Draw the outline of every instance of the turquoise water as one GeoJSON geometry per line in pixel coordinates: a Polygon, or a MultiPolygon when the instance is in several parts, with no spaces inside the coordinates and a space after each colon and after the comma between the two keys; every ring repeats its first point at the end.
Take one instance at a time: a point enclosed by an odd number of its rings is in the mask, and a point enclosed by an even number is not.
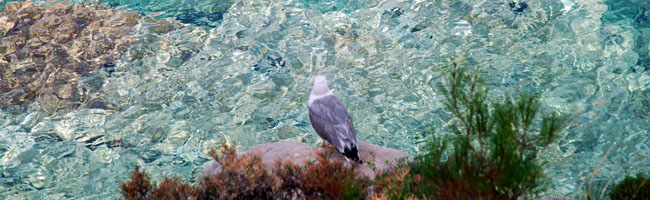
{"type": "Polygon", "coordinates": [[[328,77],[330,86],[346,105],[355,122],[359,139],[417,154],[423,142],[421,131],[431,126],[439,133],[447,132],[452,119],[441,104],[443,97],[434,88],[441,80],[442,67],[450,56],[464,56],[469,67],[480,69],[495,96],[518,89],[543,90],[544,107],[573,115],[571,125],[562,133],[559,141],[545,152],[543,159],[549,162],[548,172],[554,185],[545,195],[573,195],[580,183],[593,172],[606,151],[613,146],[593,183],[597,186],[621,179],[623,175],[645,170],[650,166],[650,57],[650,21],[643,17],[650,15],[647,1],[553,0],[528,1],[528,7],[520,12],[512,10],[505,1],[482,0],[384,1],[199,1],[101,1],[111,6],[184,23],[183,27],[164,34],[151,33],[145,25],[137,26],[136,35],[141,40],[124,53],[113,71],[100,70],[79,81],[78,87],[87,88],[88,96],[104,99],[109,107],[99,108],[89,105],[53,113],[40,109],[38,102],[3,108],[0,113],[0,199],[110,199],[118,196],[118,183],[126,180],[135,163],[158,177],[176,175],[188,180],[196,180],[210,161],[209,149],[225,141],[246,150],[257,144],[273,141],[301,141],[315,146],[319,141],[309,124],[306,105],[313,75],[320,73],[328,77]]]}

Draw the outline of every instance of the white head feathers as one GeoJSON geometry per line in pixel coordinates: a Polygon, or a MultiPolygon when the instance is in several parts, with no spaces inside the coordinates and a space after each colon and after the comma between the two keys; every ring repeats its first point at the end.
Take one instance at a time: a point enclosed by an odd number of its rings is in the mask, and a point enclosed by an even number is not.
{"type": "Polygon", "coordinates": [[[309,98],[308,105],[309,106],[315,100],[328,95],[332,94],[332,92],[328,87],[327,81],[325,77],[321,75],[315,77],[314,81],[314,85],[309,98]]]}

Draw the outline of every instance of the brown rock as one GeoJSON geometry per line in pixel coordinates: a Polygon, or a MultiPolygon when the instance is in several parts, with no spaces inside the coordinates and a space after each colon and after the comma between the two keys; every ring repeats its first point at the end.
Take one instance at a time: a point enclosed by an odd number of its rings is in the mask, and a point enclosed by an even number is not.
{"type": "Polygon", "coordinates": [[[47,96],[48,101],[40,101],[41,107],[56,110],[60,108],[73,108],[83,102],[84,98],[82,93],[76,92],[77,84],[81,77],[89,74],[99,69],[106,63],[113,62],[118,59],[128,46],[135,42],[134,38],[128,36],[140,17],[139,13],[122,11],[115,9],[107,9],[98,5],[54,3],[24,1],[8,3],[4,11],[0,15],[0,58],[0,89],[0,107],[32,101],[39,96],[47,96]]]}
{"type": "MultiPolygon", "coordinates": [[[[412,157],[406,153],[399,150],[385,147],[361,141],[358,142],[360,153],[360,158],[366,163],[370,162],[375,167],[377,171],[383,171],[388,169],[396,164],[401,159],[407,159],[408,162],[413,161],[412,157]]],[[[358,167],[356,170],[365,175],[366,175],[372,179],[375,177],[375,172],[368,164],[364,164],[362,167],[358,167]]]]}
{"type": "MultiPolygon", "coordinates": [[[[261,155],[261,160],[269,167],[274,167],[275,162],[279,160],[285,161],[290,160],[296,164],[301,165],[309,161],[315,161],[318,151],[324,151],[322,146],[313,148],[304,143],[287,141],[288,142],[280,142],[260,144],[251,149],[246,153],[259,152],[261,155]]],[[[364,162],[362,165],[352,161],[347,162],[356,165],[355,171],[359,174],[374,179],[376,172],[388,169],[396,164],[400,158],[404,158],[412,162],[411,156],[401,151],[395,149],[383,147],[361,141],[358,142],[360,153],[360,157],[364,162]],[[376,170],[373,169],[373,165],[376,170]]],[[[217,174],[221,171],[221,165],[217,162],[213,162],[210,167],[206,168],[203,172],[203,177],[213,176],[217,174]]],[[[334,159],[346,159],[342,154],[335,154],[334,159]]],[[[324,148],[333,148],[329,146],[324,148]]]]}
{"type": "MultiPolygon", "coordinates": [[[[203,174],[202,172],[202,177],[213,177],[217,176],[217,174],[221,172],[223,169],[222,165],[218,162],[212,162],[212,163],[208,168],[204,169],[203,174]]],[[[204,180],[203,178],[200,180],[204,180]]]]}
{"type": "Polygon", "coordinates": [[[7,11],[15,11],[21,8],[22,6],[20,2],[10,2],[6,4],[5,9],[7,11]]]}
{"type": "Polygon", "coordinates": [[[70,98],[73,94],[73,92],[71,86],[68,84],[60,86],[56,92],[57,94],[56,96],[59,98],[66,99],[70,98]]]}
{"type": "Polygon", "coordinates": [[[279,159],[283,160],[288,159],[293,160],[295,163],[300,164],[304,163],[306,161],[311,161],[315,160],[315,151],[311,147],[304,143],[289,141],[283,142],[267,143],[258,145],[249,150],[248,152],[258,152],[262,155],[261,160],[268,166],[273,166],[274,162],[279,159]]]}
{"type": "Polygon", "coordinates": [[[10,30],[14,27],[15,23],[15,22],[9,19],[10,18],[6,16],[2,16],[1,18],[0,16],[0,35],[4,36],[10,30]]]}

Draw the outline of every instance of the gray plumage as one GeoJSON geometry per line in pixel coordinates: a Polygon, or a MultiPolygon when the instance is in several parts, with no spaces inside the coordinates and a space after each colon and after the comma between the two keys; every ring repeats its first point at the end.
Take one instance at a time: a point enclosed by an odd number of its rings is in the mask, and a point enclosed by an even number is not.
{"type": "Polygon", "coordinates": [[[316,79],[314,87],[310,96],[309,105],[309,115],[312,126],[316,132],[321,138],[337,148],[338,151],[348,158],[358,162],[363,162],[359,159],[358,152],[356,134],[353,123],[345,107],[338,97],[333,94],[327,87],[326,79],[319,75],[316,79]]]}

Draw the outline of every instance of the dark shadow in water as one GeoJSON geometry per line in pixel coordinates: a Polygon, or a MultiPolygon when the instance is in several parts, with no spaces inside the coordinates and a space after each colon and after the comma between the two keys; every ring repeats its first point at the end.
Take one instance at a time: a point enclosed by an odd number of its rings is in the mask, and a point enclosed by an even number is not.
{"type": "Polygon", "coordinates": [[[605,3],[608,7],[608,9],[601,19],[603,25],[612,24],[624,24],[633,26],[638,33],[635,39],[634,51],[639,54],[639,56],[636,65],[641,67],[644,72],[650,70],[650,53],[648,46],[650,42],[650,1],[644,0],[606,0],[605,3]]]}

